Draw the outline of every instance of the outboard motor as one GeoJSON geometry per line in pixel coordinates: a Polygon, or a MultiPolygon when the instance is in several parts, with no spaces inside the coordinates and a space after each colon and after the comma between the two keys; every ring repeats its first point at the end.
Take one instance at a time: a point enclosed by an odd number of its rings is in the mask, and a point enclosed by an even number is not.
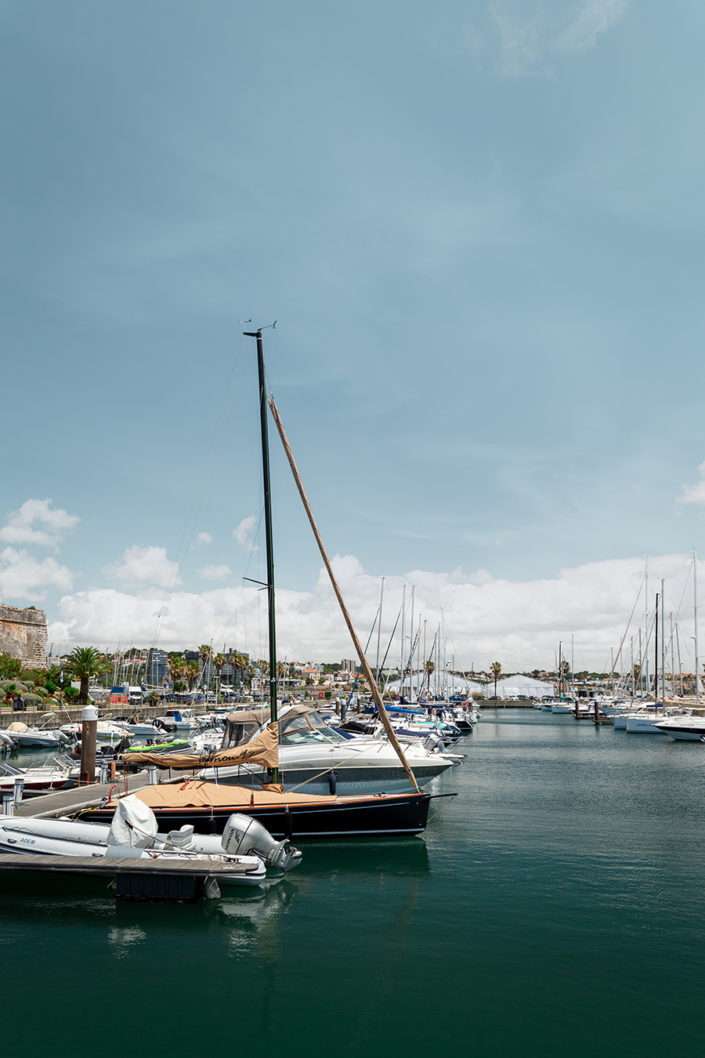
{"type": "Polygon", "coordinates": [[[222,837],[222,846],[225,853],[244,855],[252,854],[261,857],[267,866],[286,871],[298,865],[301,860],[301,852],[289,844],[288,839],[277,842],[263,825],[253,818],[242,813],[233,813],[226,822],[222,837]]]}
{"type": "Polygon", "coordinates": [[[147,849],[153,846],[157,833],[158,825],[152,809],[143,803],[133,794],[120,800],[117,805],[106,840],[108,847],[125,848],[147,849]]]}

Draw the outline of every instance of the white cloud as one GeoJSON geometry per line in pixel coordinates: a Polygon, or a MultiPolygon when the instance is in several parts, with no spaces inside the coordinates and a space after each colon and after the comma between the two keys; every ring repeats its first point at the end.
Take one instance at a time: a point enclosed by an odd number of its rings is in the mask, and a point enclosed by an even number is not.
{"type": "Polygon", "coordinates": [[[60,508],[53,508],[51,499],[28,499],[18,510],[11,513],[5,526],[0,529],[0,540],[10,544],[34,544],[58,551],[62,536],[76,526],[81,519],[60,508]]]}
{"type": "Polygon", "coordinates": [[[506,2],[494,1],[489,10],[499,36],[501,67],[502,73],[508,77],[518,77],[534,71],[541,58],[542,50],[537,22],[533,17],[520,16],[509,8],[506,2]]]}
{"type": "Polygon", "coordinates": [[[696,484],[692,486],[684,486],[682,495],[678,498],[680,503],[705,504],[705,461],[699,465],[698,470],[700,477],[700,481],[696,484]]]}
{"type": "Polygon", "coordinates": [[[208,545],[212,543],[213,539],[212,535],[207,532],[203,531],[198,533],[196,540],[196,546],[208,545]]]}
{"type": "Polygon", "coordinates": [[[222,564],[224,565],[209,565],[198,570],[199,575],[207,579],[216,580],[220,580],[224,579],[231,574],[231,570],[228,565],[222,564]]]}
{"type": "MultiPolygon", "coordinates": [[[[632,626],[624,641],[623,668],[629,668],[631,649],[637,650],[639,626],[643,626],[643,556],[592,563],[564,570],[555,577],[527,582],[493,579],[486,571],[439,573],[421,570],[411,571],[404,577],[385,577],[381,641],[386,651],[406,585],[405,653],[409,648],[411,584],[414,588],[414,634],[419,631],[429,650],[440,625],[447,659],[459,667],[486,669],[492,661],[499,660],[505,672],[553,667],[560,640],[564,650],[574,649],[575,668],[606,671],[625,634],[630,614],[634,611],[632,626]]],[[[142,591],[138,594],[109,590],[74,593],[61,598],[57,622],[51,622],[50,639],[65,646],[81,643],[103,647],[157,643],[166,649],[181,649],[202,642],[226,643],[260,657],[266,656],[266,594],[251,586],[219,587],[202,593],[142,591]]],[[[277,587],[278,656],[283,660],[336,660],[353,655],[349,634],[324,570],[311,591],[297,592],[277,587]]],[[[688,600],[692,598],[691,557],[683,554],[649,558],[649,595],[663,576],[665,580],[666,609],[678,624],[683,667],[688,668],[693,623],[688,600]]],[[[334,556],[333,567],[361,643],[366,642],[379,606],[381,577],[368,574],[354,555],[334,556]]],[[[400,621],[389,653],[390,665],[400,663],[400,621]]],[[[371,660],[376,649],[376,634],[371,644],[371,660]]]]}
{"type": "Polygon", "coordinates": [[[233,538],[244,548],[249,551],[257,550],[257,545],[253,543],[252,536],[256,526],[256,520],[255,516],[248,516],[241,521],[233,530],[233,538]]]}
{"type": "Polygon", "coordinates": [[[626,12],[632,0],[587,0],[582,6],[575,18],[568,27],[556,36],[552,43],[552,50],[567,53],[581,51],[595,46],[600,36],[607,32],[626,12]]]}
{"type": "MultiPolygon", "coordinates": [[[[601,36],[608,32],[628,10],[632,0],[584,0],[559,4],[534,2],[528,15],[524,0],[492,0],[487,9],[499,50],[499,61],[502,74],[509,78],[551,73],[546,56],[574,54],[596,46],[601,36]]],[[[487,50],[489,42],[477,24],[464,27],[464,38],[467,46],[478,56],[487,50]]]]}
{"type": "Polygon", "coordinates": [[[120,580],[124,585],[133,587],[148,586],[155,586],[167,589],[171,589],[181,582],[178,563],[168,559],[166,549],[162,547],[134,545],[123,552],[122,561],[108,566],[105,571],[111,579],[120,580]]]}
{"type": "Polygon", "coordinates": [[[50,587],[64,592],[72,588],[72,574],[68,568],[59,564],[54,558],[37,559],[24,550],[18,550],[7,546],[0,554],[0,598],[11,605],[16,601],[41,601],[50,587]]]}

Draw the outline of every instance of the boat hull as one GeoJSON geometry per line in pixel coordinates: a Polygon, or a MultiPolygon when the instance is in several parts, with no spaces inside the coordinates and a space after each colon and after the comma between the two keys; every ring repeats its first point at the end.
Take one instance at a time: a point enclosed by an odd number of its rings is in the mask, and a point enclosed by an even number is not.
{"type": "MultiPolygon", "coordinates": [[[[248,798],[234,798],[231,803],[205,806],[152,807],[161,831],[178,829],[185,825],[192,825],[197,833],[222,833],[225,824],[233,812],[243,812],[264,825],[273,837],[293,839],[391,835],[415,835],[423,832],[427,824],[431,794],[410,792],[403,794],[380,796],[321,798],[319,803],[286,801],[276,804],[252,804],[248,798]]],[[[82,813],[79,817],[95,822],[111,822],[115,805],[107,805],[82,813]]]]}

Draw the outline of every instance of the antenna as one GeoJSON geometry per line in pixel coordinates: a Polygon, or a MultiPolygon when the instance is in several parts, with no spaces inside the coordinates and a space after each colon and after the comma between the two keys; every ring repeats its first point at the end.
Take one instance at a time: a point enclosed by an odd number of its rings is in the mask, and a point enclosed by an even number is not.
{"type": "MultiPolygon", "coordinates": [[[[243,332],[244,336],[256,337],[261,334],[262,330],[269,329],[276,329],[277,319],[271,324],[257,327],[257,330],[254,332],[243,332]]],[[[251,323],[253,320],[248,320],[244,321],[238,321],[238,323],[244,324],[251,323]]]]}

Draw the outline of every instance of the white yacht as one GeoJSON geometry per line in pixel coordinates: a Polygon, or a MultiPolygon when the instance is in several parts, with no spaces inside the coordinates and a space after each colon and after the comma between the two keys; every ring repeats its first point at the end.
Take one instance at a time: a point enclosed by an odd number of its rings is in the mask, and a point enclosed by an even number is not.
{"type": "Polygon", "coordinates": [[[666,734],[675,740],[690,741],[702,741],[705,736],[705,716],[699,715],[683,715],[685,716],[662,717],[654,724],[660,732],[666,734]]]}
{"type": "Polygon", "coordinates": [[[14,740],[18,749],[40,748],[55,749],[61,749],[69,742],[69,738],[57,728],[30,726],[21,721],[14,721],[7,727],[7,732],[14,740]]]}
{"type": "MultiPolygon", "coordinates": [[[[377,792],[393,793],[408,790],[410,785],[408,777],[391,743],[385,738],[366,736],[347,737],[326,724],[313,706],[297,704],[282,707],[279,717],[280,730],[279,763],[286,791],[301,786],[302,792],[350,794],[377,792]]],[[[404,753],[419,784],[423,785],[464,759],[464,755],[442,752],[426,747],[417,740],[403,742],[404,753]]],[[[228,716],[222,748],[244,744],[269,724],[269,710],[260,708],[237,711],[228,716]]],[[[223,783],[258,784],[264,773],[257,765],[242,765],[237,767],[217,768],[217,781],[223,783]]],[[[201,778],[216,779],[214,769],[204,768],[199,774],[201,778]]]]}

